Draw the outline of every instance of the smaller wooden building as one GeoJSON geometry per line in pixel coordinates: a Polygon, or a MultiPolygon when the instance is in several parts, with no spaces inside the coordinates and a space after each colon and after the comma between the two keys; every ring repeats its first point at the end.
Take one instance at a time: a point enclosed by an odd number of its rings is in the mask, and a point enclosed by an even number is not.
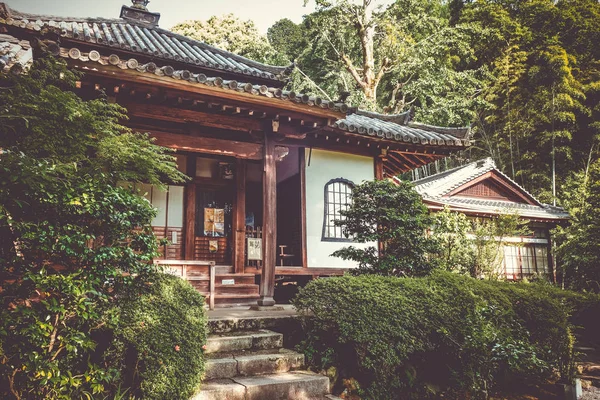
{"type": "Polygon", "coordinates": [[[566,222],[570,217],[564,209],[541,203],[532,195],[498,169],[491,158],[487,158],[414,181],[415,188],[421,194],[426,205],[431,211],[439,211],[447,207],[451,210],[465,214],[470,217],[480,217],[489,218],[505,213],[515,213],[528,222],[531,235],[525,236],[502,238],[505,243],[503,247],[502,273],[508,280],[516,280],[540,274],[555,278],[552,258],[550,230],[559,224],[566,222]]]}

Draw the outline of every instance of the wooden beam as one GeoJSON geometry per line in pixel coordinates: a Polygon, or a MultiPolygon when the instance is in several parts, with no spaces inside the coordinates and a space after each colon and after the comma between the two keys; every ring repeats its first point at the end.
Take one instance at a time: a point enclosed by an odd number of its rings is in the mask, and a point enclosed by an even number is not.
{"type": "MultiPolygon", "coordinates": [[[[196,203],[196,184],[192,182],[187,184],[185,188],[185,219],[184,223],[185,229],[185,242],[184,247],[186,260],[194,260],[195,240],[196,203]]],[[[192,177],[195,176],[196,164],[196,156],[187,156],[187,162],[186,171],[187,175],[192,177]]]]}
{"type": "Polygon", "coordinates": [[[303,268],[308,268],[307,253],[307,229],[306,220],[307,216],[306,209],[306,163],[305,148],[299,148],[299,157],[300,189],[300,206],[301,230],[300,234],[301,240],[301,263],[303,268]]]}
{"type": "Polygon", "coordinates": [[[394,166],[399,168],[404,172],[409,171],[414,168],[413,167],[407,163],[401,155],[400,153],[388,153],[388,162],[389,162],[394,166]]]}
{"type": "MultiPolygon", "coordinates": [[[[350,270],[349,268],[318,268],[310,267],[312,268],[290,267],[276,267],[275,270],[276,275],[285,275],[308,276],[337,276],[342,275],[350,270]]],[[[253,267],[247,267],[244,272],[257,275],[262,275],[262,271],[253,267]]]]}
{"type": "Polygon", "coordinates": [[[409,169],[414,169],[420,167],[422,164],[420,162],[416,161],[412,158],[411,158],[409,153],[396,153],[396,158],[399,159],[403,160],[405,164],[406,164],[411,168],[409,169]]]}
{"type": "Polygon", "coordinates": [[[122,81],[138,83],[145,83],[152,86],[166,88],[207,95],[255,104],[285,110],[294,111],[306,115],[311,115],[324,118],[330,118],[337,119],[342,118],[345,114],[340,111],[336,111],[308,105],[291,101],[251,94],[246,92],[241,92],[224,89],[217,87],[204,85],[183,80],[176,80],[170,77],[138,72],[134,70],[125,70],[112,66],[103,66],[93,62],[93,69],[82,67],[83,63],[79,60],[66,60],[73,67],[85,71],[86,75],[90,75],[108,77],[122,81]]]}
{"type": "Polygon", "coordinates": [[[151,104],[130,103],[125,105],[130,115],[152,119],[175,122],[191,122],[210,127],[241,131],[258,130],[262,129],[261,123],[252,119],[244,118],[221,114],[215,114],[198,111],[183,109],[151,104]]]}
{"type": "Polygon", "coordinates": [[[384,162],[383,158],[381,156],[378,156],[374,157],[374,170],[375,179],[378,180],[383,180],[384,178],[384,165],[383,167],[384,162]]]}
{"type": "Polygon", "coordinates": [[[263,156],[262,144],[234,141],[204,137],[200,137],[176,134],[153,130],[149,132],[151,137],[156,139],[155,144],[162,146],[185,151],[235,157],[244,159],[261,160],[263,156]]]}
{"type": "Polygon", "coordinates": [[[389,169],[395,172],[394,173],[394,174],[406,172],[411,170],[411,168],[406,166],[404,163],[400,162],[400,161],[396,156],[389,154],[388,155],[388,159],[387,157],[386,163],[389,169]]]}
{"type": "Polygon", "coordinates": [[[245,220],[246,214],[245,208],[246,204],[246,160],[237,158],[236,161],[236,168],[235,172],[236,182],[236,189],[235,202],[233,216],[233,260],[235,273],[243,273],[245,265],[245,242],[246,224],[245,220]]]}
{"type": "Polygon", "coordinates": [[[258,306],[271,306],[275,305],[274,296],[276,257],[277,224],[276,211],[277,186],[276,177],[275,146],[272,133],[265,133],[263,167],[263,257],[262,276],[260,288],[260,298],[258,301],[258,306]]]}

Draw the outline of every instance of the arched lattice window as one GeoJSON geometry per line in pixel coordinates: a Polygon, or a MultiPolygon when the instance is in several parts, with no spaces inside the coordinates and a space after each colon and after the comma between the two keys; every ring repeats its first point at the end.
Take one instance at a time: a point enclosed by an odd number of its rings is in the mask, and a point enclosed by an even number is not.
{"type": "Polygon", "coordinates": [[[353,182],[342,178],[331,179],[325,186],[324,191],[324,216],[322,241],[352,241],[343,234],[343,227],[335,225],[334,221],[339,220],[345,220],[340,211],[347,209],[351,201],[352,190],[354,186],[353,182]]]}

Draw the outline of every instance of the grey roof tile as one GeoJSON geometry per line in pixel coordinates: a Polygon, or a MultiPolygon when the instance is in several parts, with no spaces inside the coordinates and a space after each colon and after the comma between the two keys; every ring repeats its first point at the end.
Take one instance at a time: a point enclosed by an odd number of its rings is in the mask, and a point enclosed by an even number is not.
{"type": "Polygon", "coordinates": [[[523,217],[553,220],[564,220],[570,218],[569,214],[562,208],[541,203],[532,195],[514,181],[497,169],[494,162],[490,157],[482,160],[477,161],[417,180],[413,182],[415,189],[424,199],[442,206],[447,205],[456,210],[468,211],[476,213],[489,213],[494,214],[514,212],[523,217]],[[458,196],[447,196],[451,191],[493,170],[506,179],[513,185],[533,200],[536,204],[529,204],[516,202],[458,196]]]}
{"type": "Polygon", "coordinates": [[[11,9],[3,3],[0,3],[0,11],[6,10],[4,18],[0,19],[0,23],[31,30],[39,31],[45,27],[56,29],[58,34],[63,37],[110,47],[118,47],[122,49],[145,54],[164,59],[173,59],[193,65],[204,65],[210,68],[215,68],[225,70],[244,75],[249,75],[280,82],[287,80],[286,66],[273,66],[260,63],[169,31],[158,27],[123,19],[81,18],[61,17],[25,14],[11,9]]]}
{"type": "Polygon", "coordinates": [[[425,145],[444,146],[463,147],[468,145],[468,129],[462,128],[464,132],[460,131],[460,136],[454,136],[445,132],[453,132],[452,130],[448,131],[444,131],[444,128],[439,128],[440,132],[437,132],[432,129],[425,130],[413,125],[409,120],[407,113],[392,115],[380,114],[358,110],[357,112],[347,115],[346,118],[336,121],[335,125],[338,129],[352,133],[356,133],[368,136],[375,136],[394,141],[425,145]]]}

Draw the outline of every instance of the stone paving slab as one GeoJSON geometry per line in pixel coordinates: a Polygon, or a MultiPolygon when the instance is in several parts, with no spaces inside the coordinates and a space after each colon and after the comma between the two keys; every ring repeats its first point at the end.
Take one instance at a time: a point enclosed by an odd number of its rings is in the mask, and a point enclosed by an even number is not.
{"type": "Polygon", "coordinates": [[[283,346],[283,336],[282,334],[266,330],[239,332],[236,334],[212,335],[208,337],[205,352],[207,354],[221,352],[229,352],[242,350],[263,349],[275,349],[283,346]]]}
{"type": "Polygon", "coordinates": [[[307,400],[325,396],[329,391],[329,379],[324,376],[304,371],[296,371],[298,372],[283,373],[272,375],[233,378],[235,382],[245,386],[246,390],[246,395],[245,400],[277,400],[284,399],[307,400]]]}
{"type": "MultiPolygon", "coordinates": [[[[304,367],[304,355],[291,350],[283,349],[272,351],[267,351],[245,352],[238,355],[232,354],[225,354],[220,358],[209,358],[206,365],[205,380],[228,378],[232,378],[238,376],[243,376],[273,374],[280,372],[286,372],[304,367]]],[[[213,353],[213,355],[218,355],[222,353],[213,353]]]]}

